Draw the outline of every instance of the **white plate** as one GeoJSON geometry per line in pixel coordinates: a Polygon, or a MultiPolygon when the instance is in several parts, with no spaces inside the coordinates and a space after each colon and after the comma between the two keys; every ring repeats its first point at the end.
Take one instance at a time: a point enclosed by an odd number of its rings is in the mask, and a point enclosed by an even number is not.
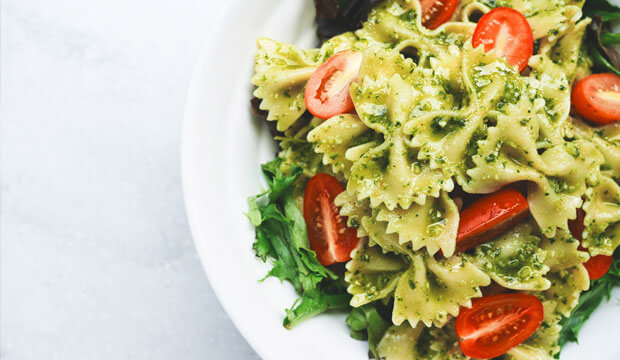
{"type": "MultiPolygon", "coordinates": [[[[259,165],[275,156],[275,148],[266,128],[251,115],[249,101],[253,87],[249,82],[253,72],[253,57],[256,50],[255,40],[260,35],[306,47],[316,45],[313,21],[314,12],[311,0],[227,0],[211,31],[195,70],[188,95],[183,131],[182,170],[186,208],[196,247],[211,284],[226,311],[240,331],[261,357],[268,360],[319,359],[358,360],[367,359],[367,343],[350,339],[342,314],[323,315],[306,322],[291,331],[282,328],[283,311],[297,298],[292,287],[273,278],[258,282],[271,267],[255,258],[251,247],[255,234],[243,212],[247,210],[246,198],[259,192],[263,183],[259,165]]],[[[581,345],[566,347],[562,359],[580,359],[596,353],[596,359],[620,359],[620,346],[612,339],[619,328],[605,319],[620,319],[620,307],[609,305],[599,310],[582,331],[581,345]]]]}

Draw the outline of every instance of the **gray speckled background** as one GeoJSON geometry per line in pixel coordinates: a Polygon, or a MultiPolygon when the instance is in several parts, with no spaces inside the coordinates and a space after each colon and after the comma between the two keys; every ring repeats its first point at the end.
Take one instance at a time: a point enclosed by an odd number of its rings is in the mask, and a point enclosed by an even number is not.
{"type": "Polygon", "coordinates": [[[180,133],[185,97],[191,74],[208,29],[223,2],[212,0],[1,0],[1,212],[0,290],[1,358],[7,360],[38,359],[258,359],[221,308],[208,283],[196,255],[184,213],[179,170],[180,133]]]}

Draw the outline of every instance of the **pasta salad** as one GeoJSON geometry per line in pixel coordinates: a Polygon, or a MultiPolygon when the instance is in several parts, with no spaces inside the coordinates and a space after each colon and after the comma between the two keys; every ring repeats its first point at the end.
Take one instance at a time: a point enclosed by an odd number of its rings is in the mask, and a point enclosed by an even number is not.
{"type": "Polygon", "coordinates": [[[531,0],[448,0],[316,1],[320,36],[326,40],[318,48],[306,49],[260,37],[255,62],[253,107],[271,129],[280,149],[275,159],[262,166],[269,188],[249,200],[248,217],[256,228],[255,253],[264,261],[270,258],[274,268],[266,275],[289,281],[302,297],[285,313],[284,326],[290,328],[325,311],[345,311],[352,337],[368,341],[371,359],[553,359],[566,341],[575,341],[582,323],[620,281],[620,267],[613,254],[620,243],[620,56],[620,37],[609,30],[609,21],[620,18],[620,9],[605,1],[531,0]]]}

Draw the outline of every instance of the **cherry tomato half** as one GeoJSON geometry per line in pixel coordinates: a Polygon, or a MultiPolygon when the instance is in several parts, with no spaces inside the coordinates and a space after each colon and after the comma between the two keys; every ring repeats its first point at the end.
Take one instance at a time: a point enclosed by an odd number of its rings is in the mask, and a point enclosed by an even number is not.
{"type": "Polygon", "coordinates": [[[612,264],[613,260],[612,256],[601,255],[597,255],[590,258],[584,265],[588,272],[590,280],[595,280],[600,278],[604,276],[609,270],[612,264]]]}
{"type": "Polygon", "coordinates": [[[354,105],[350,96],[349,89],[349,85],[356,80],[362,59],[362,53],[351,50],[346,50],[337,53],[331,57],[314,71],[307,84],[304,95],[306,107],[312,115],[322,119],[326,119],[339,114],[350,112],[354,109],[354,105]]]}
{"type": "Polygon", "coordinates": [[[472,44],[474,48],[482,44],[487,52],[494,48],[497,55],[505,57],[510,65],[515,66],[521,71],[526,67],[529,59],[533,54],[533,37],[531,28],[526,18],[518,11],[511,8],[499,7],[492,10],[480,18],[472,36],[472,44]]]}
{"type": "MultiPolygon", "coordinates": [[[[613,256],[597,255],[590,258],[584,265],[588,273],[591,280],[595,280],[600,278],[606,274],[610,268],[613,261],[613,256]]],[[[585,229],[584,219],[585,217],[585,212],[581,209],[577,209],[577,217],[573,220],[569,220],[569,228],[572,235],[581,242],[583,241],[582,235],[585,229]]],[[[579,249],[586,252],[588,250],[580,246],[579,249]]]]}
{"type": "Polygon", "coordinates": [[[339,210],[333,202],[336,196],[345,190],[342,184],[334,177],[328,174],[321,173],[312,177],[308,182],[305,188],[303,206],[303,212],[308,234],[311,249],[315,252],[320,263],[326,266],[339,262],[349,261],[351,252],[357,245],[359,241],[356,230],[347,226],[345,217],[340,216],[339,210]]]}
{"type": "Polygon", "coordinates": [[[462,252],[477,246],[492,239],[513,227],[524,219],[528,215],[529,206],[524,196],[517,190],[510,188],[505,188],[494,193],[486,195],[478,199],[460,213],[459,227],[457,234],[455,253],[462,252]]]}
{"type": "Polygon", "coordinates": [[[606,124],[615,121],[620,121],[620,76],[609,73],[601,73],[588,76],[577,83],[572,92],[572,103],[575,109],[585,118],[598,124],[606,124]]]}
{"type": "Polygon", "coordinates": [[[536,296],[516,293],[487,296],[473,300],[471,309],[462,308],[455,322],[455,327],[461,349],[465,355],[479,359],[490,359],[501,355],[526,340],[538,329],[542,322],[544,313],[542,303],[536,296]]]}
{"type": "Polygon", "coordinates": [[[449,20],[456,10],[458,4],[458,0],[422,0],[420,1],[422,13],[422,24],[429,29],[433,30],[449,20]]]}

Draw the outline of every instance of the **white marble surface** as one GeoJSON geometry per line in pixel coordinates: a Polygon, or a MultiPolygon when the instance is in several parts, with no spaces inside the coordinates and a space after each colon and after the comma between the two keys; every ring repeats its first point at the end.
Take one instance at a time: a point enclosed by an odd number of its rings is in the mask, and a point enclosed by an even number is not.
{"type": "Polygon", "coordinates": [[[1,168],[0,335],[2,359],[258,359],[222,310],[205,277],[192,244],[184,212],[179,173],[180,132],[185,96],[191,73],[209,26],[223,1],[211,0],[3,0],[1,8],[1,168]]]}

